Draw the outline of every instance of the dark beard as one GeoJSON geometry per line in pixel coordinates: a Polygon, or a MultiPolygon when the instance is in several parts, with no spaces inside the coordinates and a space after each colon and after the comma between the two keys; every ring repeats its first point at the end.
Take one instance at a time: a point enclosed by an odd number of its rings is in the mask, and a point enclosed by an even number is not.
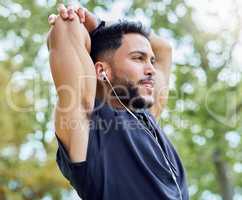
{"type": "MultiPolygon", "coordinates": [[[[150,108],[152,105],[152,103],[148,102],[141,96],[140,95],[138,89],[132,81],[121,79],[115,76],[115,77],[112,82],[113,87],[116,93],[123,104],[133,110],[139,109],[143,109],[150,108]]],[[[112,96],[116,97],[116,96],[113,91],[112,94],[111,92],[112,96]]]]}

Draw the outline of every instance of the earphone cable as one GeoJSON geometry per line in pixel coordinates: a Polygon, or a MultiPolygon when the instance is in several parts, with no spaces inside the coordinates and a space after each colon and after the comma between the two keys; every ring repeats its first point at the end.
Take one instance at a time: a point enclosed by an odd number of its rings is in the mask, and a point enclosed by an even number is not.
{"type": "MultiPolygon", "coordinates": [[[[141,123],[141,124],[144,128],[145,132],[146,133],[156,142],[158,146],[161,151],[162,155],[165,160],[166,164],[168,167],[171,174],[172,178],[174,181],[178,191],[179,195],[179,199],[182,200],[183,200],[182,193],[178,183],[174,172],[173,171],[173,170],[170,165],[167,157],[165,154],[164,150],[163,150],[158,142],[157,138],[154,138],[152,135],[152,134],[149,129],[148,129],[141,123]]],[[[134,118],[140,123],[139,119],[138,119],[132,111],[124,105],[118,96],[111,83],[105,73],[104,72],[104,76],[110,86],[116,97],[120,103],[134,118]]]]}

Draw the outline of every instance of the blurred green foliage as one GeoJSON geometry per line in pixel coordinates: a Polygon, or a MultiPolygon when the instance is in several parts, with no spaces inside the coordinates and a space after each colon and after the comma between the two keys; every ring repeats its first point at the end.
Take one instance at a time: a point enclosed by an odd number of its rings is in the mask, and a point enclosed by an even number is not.
{"type": "MultiPolygon", "coordinates": [[[[221,33],[210,33],[201,29],[194,18],[194,8],[189,5],[189,1],[167,0],[162,1],[134,0],[124,11],[124,16],[132,19],[140,12],[150,20],[151,27],[158,33],[163,35],[172,42],[174,52],[189,52],[179,59],[179,53],[174,53],[174,60],[172,70],[170,99],[168,107],[161,115],[160,123],[167,133],[169,138],[173,141],[181,156],[187,171],[191,199],[217,199],[232,200],[232,196],[236,199],[242,199],[242,182],[240,177],[242,172],[242,156],[241,134],[242,94],[241,71],[236,68],[238,64],[233,59],[233,51],[239,40],[240,33],[239,18],[237,18],[238,28],[232,29],[226,29],[221,33]],[[223,75],[229,79],[222,79],[223,75]],[[216,51],[216,45],[220,47],[216,51]]],[[[1,135],[0,146],[0,200],[14,200],[65,199],[66,191],[70,191],[69,185],[60,173],[55,162],[56,146],[53,130],[53,111],[56,100],[56,96],[48,65],[48,52],[46,46],[46,36],[49,28],[47,21],[48,15],[56,11],[56,1],[52,0],[0,0],[0,112],[0,131],[1,135]]],[[[93,11],[98,9],[109,12],[115,1],[91,0],[89,1],[82,1],[82,5],[93,11]]],[[[237,15],[236,10],[230,15],[237,15]]]]}

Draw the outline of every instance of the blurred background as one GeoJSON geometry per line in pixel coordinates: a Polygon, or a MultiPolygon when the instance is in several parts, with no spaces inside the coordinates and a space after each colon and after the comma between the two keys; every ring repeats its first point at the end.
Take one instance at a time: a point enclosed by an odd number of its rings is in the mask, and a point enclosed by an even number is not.
{"type": "MultiPolygon", "coordinates": [[[[108,0],[82,0],[81,4],[105,20],[115,20],[122,18],[141,21],[169,41],[173,48],[173,57],[172,74],[170,82],[170,98],[168,106],[163,112],[159,122],[168,136],[172,140],[182,159],[187,172],[191,200],[242,200],[242,147],[241,143],[242,129],[242,39],[241,29],[242,17],[242,0],[236,0],[133,0],[116,1],[108,0]]],[[[53,118],[53,110],[56,100],[56,94],[49,68],[46,38],[49,27],[47,21],[48,15],[56,11],[56,4],[62,2],[53,0],[0,0],[0,166],[0,200],[52,200],[79,199],[61,174],[55,162],[57,146],[54,135],[53,118]]]]}

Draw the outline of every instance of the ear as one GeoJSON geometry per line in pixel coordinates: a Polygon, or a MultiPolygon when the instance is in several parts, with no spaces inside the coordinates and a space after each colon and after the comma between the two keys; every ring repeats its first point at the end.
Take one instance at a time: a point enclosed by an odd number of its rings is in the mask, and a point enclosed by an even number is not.
{"type": "Polygon", "coordinates": [[[111,68],[109,64],[110,63],[108,63],[104,61],[98,61],[95,63],[96,75],[98,80],[103,81],[103,80],[102,76],[103,77],[101,73],[104,72],[105,72],[107,77],[108,77],[109,81],[111,78],[111,68]]]}

